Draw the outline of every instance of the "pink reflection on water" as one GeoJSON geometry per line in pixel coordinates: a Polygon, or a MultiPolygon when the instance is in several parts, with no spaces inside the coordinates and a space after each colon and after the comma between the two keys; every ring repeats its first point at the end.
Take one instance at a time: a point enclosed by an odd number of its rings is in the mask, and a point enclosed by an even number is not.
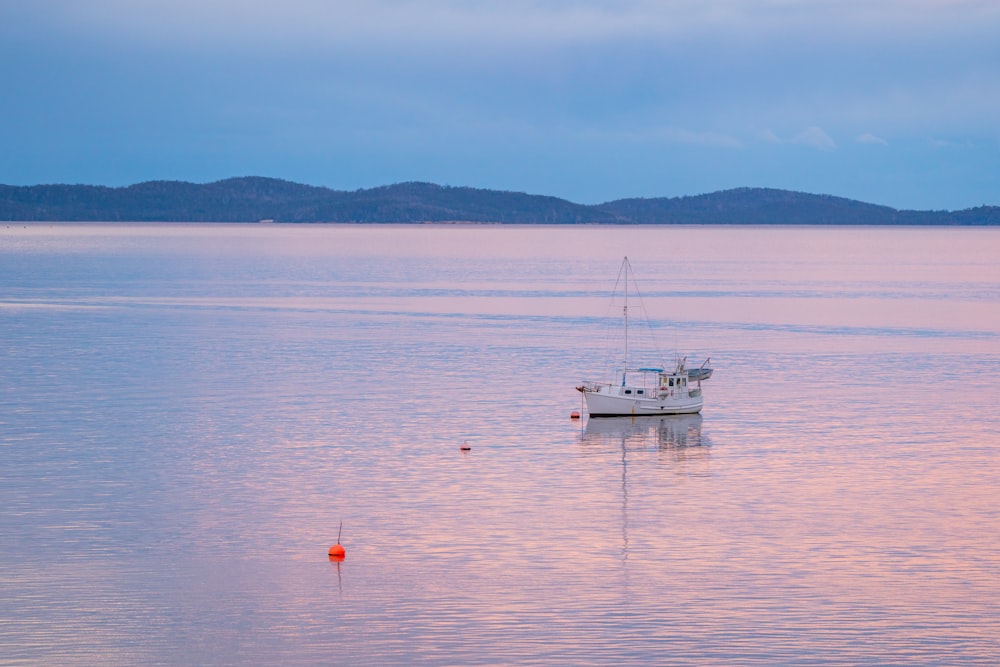
{"type": "MultiPolygon", "coordinates": [[[[8,360],[23,381],[8,398],[41,397],[4,423],[32,414],[18,466],[55,451],[44,496],[15,476],[6,478],[13,528],[37,540],[54,534],[91,566],[51,572],[49,560],[8,567],[21,612],[38,615],[39,599],[99,648],[145,645],[147,661],[222,661],[321,662],[333,655],[360,663],[555,662],[795,663],[818,657],[843,664],[896,662],[990,664],[1000,653],[998,554],[998,275],[1000,234],[973,230],[269,228],[149,228],[130,236],[128,229],[75,230],[52,269],[96,248],[167,248],[147,279],[25,290],[24,300],[102,303],[116,315],[13,322],[8,360]],[[594,334],[622,253],[633,258],[649,315],[666,329],[667,347],[711,355],[717,367],[700,418],[570,422],[575,382],[598,365],[601,343],[594,334]],[[349,560],[324,561],[341,517],[350,528],[349,560]],[[66,489],[104,486],[83,505],[66,489]],[[95,450],[99,459],[83,481],[72,474],[95,450]],[[47,450],[32,439],[47,428],[57,448],[47,450]],[[62,389],[74,376],[92,395],[62,389]],[[189,270],[206,270],[189,290],[189,270]]],[[[25,645],[51,636],[19,615],[16,628],[25,645]]]]}

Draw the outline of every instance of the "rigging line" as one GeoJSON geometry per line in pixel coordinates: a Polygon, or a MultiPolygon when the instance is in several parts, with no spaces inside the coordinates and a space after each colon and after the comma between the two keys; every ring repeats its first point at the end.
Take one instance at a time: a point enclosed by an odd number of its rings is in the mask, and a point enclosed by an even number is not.
{"type": "Polygon", "coordinates": [[[621,362],[621,329],[620,310],[621,306],[618,300],[620,288],[627,295],[627,274],[626,269],[627,257],[625,257],[619,268],[615,283],[607,303],[607,309],[604,315],[605,324],[604,333],[604,351],[602,368],[612,377],[616,374],[621,362]]]}
{"type": "Polygon", "coordinates": [[[635,277],[635,273],[633,270],[632,275],[632,282],[635,294],[638,299],[640,306],[640,312],[648,330],[650,338],[649,344],[652,348],[652,352],[658,357],[662,367],[666,368],[665,360],[662,351],[657,344],[655,334],[651,322],[635,277]]]}
{"type": "Polygon", "coordinates": [[[610,298],[606,300],[606,308],[603,319],[604,323],[603,334],[603,353],[600,358],[602,372],[612,377],[616,373],[620,360],[621,347],[620,308],[618,297],[618,291],[621,287],[624,267],[624,261],[619,269],[614,286],[610,293],[610,298]]]}

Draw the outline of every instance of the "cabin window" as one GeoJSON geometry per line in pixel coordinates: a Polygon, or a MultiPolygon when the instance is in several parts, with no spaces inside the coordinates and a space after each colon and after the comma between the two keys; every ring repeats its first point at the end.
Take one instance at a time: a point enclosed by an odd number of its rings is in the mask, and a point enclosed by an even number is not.
{"type": "Polygon", "coordinates": [[[630,395],[632,392],[632,390],[630,389],[626,389],[624,393],[627,395],[630,395]]]}
{"type": "Polygon", "coordinates": [[[674,385],[674,380],[675,379],[671,378],[669,380],[669,386],[673,387],[674,385]]]}
{"type": "Polygon", "coordinates": [[[640,395],[644,394],[644,390],[642,389],[638,389],[636,393],[640,395]]]}

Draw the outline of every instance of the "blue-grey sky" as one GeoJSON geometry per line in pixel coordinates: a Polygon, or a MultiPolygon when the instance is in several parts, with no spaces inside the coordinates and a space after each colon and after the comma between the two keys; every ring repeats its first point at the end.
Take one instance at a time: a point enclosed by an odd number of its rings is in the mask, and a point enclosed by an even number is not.
{"type": "Polygon", "coordinates": [[[633,196],[679,196],[743,186],[775,187],[849,197],[900,208],[955,209],[1000,202],[1000,0],[2,0],[0,15],[0,184],[73,183],[124,185],[157,178],[205,182],[233,176],[262,175],[349,190],[411,180],[549,194],[586,204],[633,196]]]}

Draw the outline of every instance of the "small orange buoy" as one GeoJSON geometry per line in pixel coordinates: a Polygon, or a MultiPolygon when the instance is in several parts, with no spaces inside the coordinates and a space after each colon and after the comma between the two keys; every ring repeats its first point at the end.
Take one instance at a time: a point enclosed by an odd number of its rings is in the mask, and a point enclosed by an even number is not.
{"type": "Polygon", "coordinates": [[[460,445],[460,450],[463,451],[470,451],[471,447],[468,444],[466,440],[461,447],[460,445]]]}
{"type": "Polygon", "coordinates": [[[329,549],[328,554],[331,559],[338,560],[343,560],[346,553],[344,548],[340,542],[342,532],[343,522],[341,520],[338,532],[338,539],[336,544],[332,545],[329,549]]]}
{"type": "Polygon", "coordinates": [[[579,419],[580,417],[580,412],[578,411],[572,411],[570,417],[572,419],[579,419]]]}

